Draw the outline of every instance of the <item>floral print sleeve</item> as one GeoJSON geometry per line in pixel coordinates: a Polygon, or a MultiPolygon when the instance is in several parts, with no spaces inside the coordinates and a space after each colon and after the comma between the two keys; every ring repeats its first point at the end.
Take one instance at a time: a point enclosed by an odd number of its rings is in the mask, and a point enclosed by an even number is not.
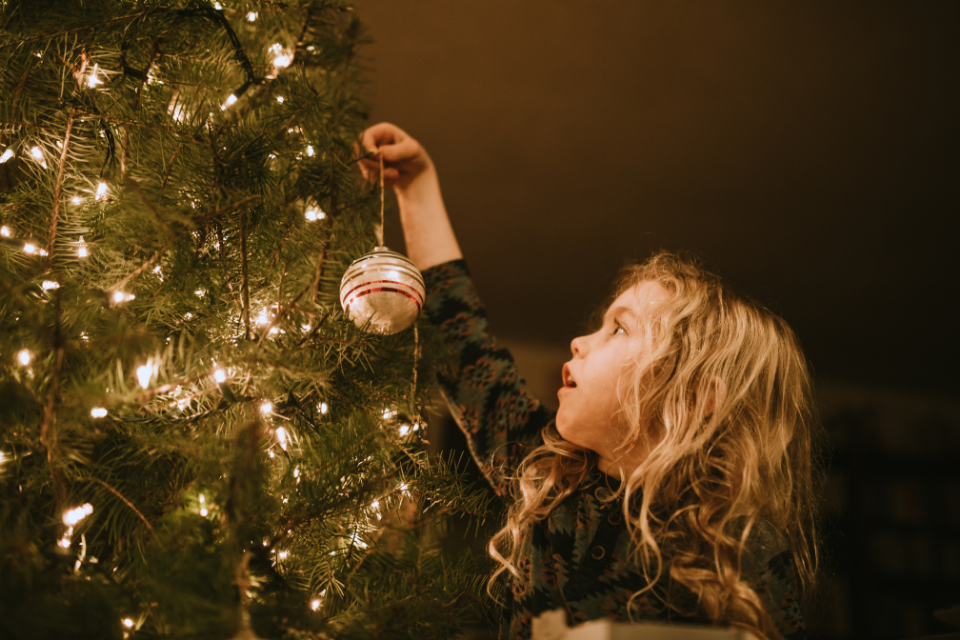
{"type": "Polygon", "coordinates": [[[459,357],[453,375],[440,375],[441,389],[460,428],[466,435],[470,449],[480,468],[498,494],[509,494],[509,479],[522,459],[534,448],[542,443],[541,430],[553,420],[554,413],[528,394],[524,382],[518,375],[513,358],[506,349],[498,348],[495,338],[488,333],[486,312],[471,279],[464,260],[455,260],[427,269],[423,274],[427,290],[425,310],[429,318],[439,329],[447,345],[455,349],[459,357]]]}

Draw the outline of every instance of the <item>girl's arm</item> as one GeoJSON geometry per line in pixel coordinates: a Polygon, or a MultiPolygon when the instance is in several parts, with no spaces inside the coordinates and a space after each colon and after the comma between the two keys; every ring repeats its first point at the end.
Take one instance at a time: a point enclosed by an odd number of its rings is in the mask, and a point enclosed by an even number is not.
{"type": "Polygon", "coordinates": [[[457,351],[459,357],[453,374],[439,376],[441,387],[455,419],[467,438],[471,451],[479,466],[498,493],[505,494],[509,491],[509,477],[528,452],[542,443],[541,431],[553,418],[553,412],[528,395],[509,352],[498,347],[494,338],[487,331],[486,313],[470,277],[445,210],[436,171],[430,158],[417,142],[394,125],[379,124],[367,130],[363,137],[364,148],[374,157],[361,160],[361,170],[369,181],[379,180],[378,152],[384,155],[384,185],[392,186],[397,194],[409,257],[423,273],[427,289],[424,311],[440,331],[446,344],[457,351]]]}
{"type": "Polygon", "coordinates": [[[393,187],[398,201],[407,250],[411,261],[422,271],[449,261],[463,258],[442,199],[437,172],[428,154],[418,142],[396,126],[388,123],[380,123],[364,131],[362,141],[364,149],[374,156],[359,162],[364,177],[372,182],[379,179],[379,154],[383,154],[385,186],[393,187]]]}

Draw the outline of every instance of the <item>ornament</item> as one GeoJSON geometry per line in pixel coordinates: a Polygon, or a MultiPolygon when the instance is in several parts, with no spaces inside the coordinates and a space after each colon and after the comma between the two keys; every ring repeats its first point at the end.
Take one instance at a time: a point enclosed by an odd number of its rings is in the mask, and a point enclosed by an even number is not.
{"type": "Polygon", "coordinates": [[[424,281],[418,269],[405,256],[378,245],[373,251],[355,260],[344,274],[340,289],[340,301],[345,313],[359,328],[369,323],[369,331],[387,335],[400,332],[412,325],[419,315],[424,301],[425,293],[424,281]]]}

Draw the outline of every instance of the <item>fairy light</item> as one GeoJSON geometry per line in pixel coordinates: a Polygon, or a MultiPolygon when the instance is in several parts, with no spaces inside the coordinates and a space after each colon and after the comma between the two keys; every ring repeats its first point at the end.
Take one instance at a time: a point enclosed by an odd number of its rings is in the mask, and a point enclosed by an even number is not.
{"type": "Polygon", "coordinates": [[[268,324],[270,320],[266,310],[261,310],[256,319],[255,318],[255,323],[260,326],[268,324]]]}
{"type": "Polygon", "coordinates": [[[285,100],[283,96],[276,96],[276,100],[278,103],[283,104],[285,100]]]}
{"type": "Polygon", "coordinates": [[[45,290],[54,290],[59,288],[60,284],[54,281],[46,280],[42,282],[42,288],[45,290]]]}
{"type": "Polygon", "coordinates": [[[280,43],[276,43],[269,48],[270,52],[274,54],[273,62],[273,66],[277,68],[284,68],[289,66],[293,60],[293,56],[284,50],[280,43]]]}
{"type": "Polygon", "coordinates": [[[0,157],[0,164],[6,163],[9,160],[15,156],[15,152],[11,149],[7,148],[0,157]]]}
{"type": "Polygon", "coordinates": [[[209,513],[207,509],[205,508],[201,508],[199,513],[202,517],[206,517],[208,514],[209,513]]]}
{"type": "Polygon", "coordinates": [[[146,364],[138,367],[136,373],[140,386],[145,389],[148,388],[151,380],[158,370],[158,365],[151,360],[149,360],[146,364]]]}
{"type": "Polygon", "coordinates": [[[32,255],[39,253],[37,246],[32,243],[25,243],[23,247],[23,252],[32,255]]]}
{"type": "Polygon", "coordinates": [[[401,425],[399,428],[399,435],[401,436],[405,436],[409,433],[410,429],[411,428],[407,425],[401,425]]]}
{"type": "Polygon", "coordinates": [[[67,511],[63,515],[63,521],[67,526],[72,527],[88,516],[93,513],[94,509],[92,505],[88,503],[67,511]]]}
{"type": "Polygon", "coordinates": [[[396,416],[397,412],[388,408],[383,411],[382,418],[385,420],[389,420],[396,416]]]}
{"type": "Polygon", "coordinates": [[[5,226],[0,227],[0,236],[6,237],[10,237],[12,236],[12,232],[9,227],[5,226]]]}
{"type": "Polygon", "coordinates": [[[78,257],[83,258],[88,257],[88,250],[85,242],[82,235],[79,240],[78,253],[78,257]]]}
{"type": "Polygon", "coordinates": [[[220,384],[224,383],[226,380],[226,372],[222,369],[216,369],[214,372],[214,378],[217,383],[220,384]]]}
{"type": "Polygon", "coordinates": [[[39,147],[35,146],[30,149],[30,153],[36,161],[40,163],[43,168],[46,169],[48,165],[45,161],[44,156],[42,151],[39,147]]]}
{"type": "Polygon", "coordinates": [[[238,98],[234,94],[230,94],[226,100],[224,105],[221,106],[221,110],[225,110],[237,102],[238,98]]]}
{"type": "Polygon", "coordinates": [[[273,407],[272,403],[268,401],[264,401],[259,408],[261,413],[265,415],[269,415],[273,411],[273,407]]]}
{"type": "Polygon", "coordinates": [[[214,4],[214,8],[217,10],[222,10],[223,8],[221,4],[222,3],[216,2],[214,4]]]}
{"type": "Polygon", "coordinates": [[[255,12],[252,11],[247,13],[246,17],[249,22],[255,22],[258,16],[259,15],[255,12]]]}
{"type": "Polygon", "coordinates": [[[17,353],[17,359],[22,366],[28,366],[32,359],[32,355],[29,350],[23,349],[17,353]]]}
{"type": "Polygon", "coordinates": [[[289,553],[288,551],[280,551],[278,554],[278,558],[281,560],[285,560],[288,557],[289,553]]]}
{"type": "Polygon", "coordinates": [[[282,449],[285,451],[287,450],[288,439],[288,435],[283,426],[276,428],[275,433],[278,441],[282,449]]]}
{"type": "Polygon", "coordinates": [[[173,115],[173,119],[178,122],[183,122],[186,117],[185,111],[182,106],[178,105],[174,108],[173,115]]]}
{"type": "Polygon", "coordinates": [[[321,604],[321,600],[317,599],[315,599],[311,601],[310,606],[311,610],[316,611],[318,610],[321,604]]]}
{"type": "Polygon", "coordinates": [[[90,414],[94,418],[103,418],[107,416],[108,412],[106,408],[99,407],[95,407],[91,409],[90,414]]]}
{"type": "Polygon", "coordinates": [[[115,304],[118,304],[131,301],[137,297],[133,294],[131,294],[118,290],[113,293],[112,299],[115,304]]]}
{"type": "Polygon", "coordinates": [[[309,157],[313,157],[315,155],[315,151],[312,145],[308,145],[306,148],[306,152],[309,157]]]}
{"type": "Polygon", "coordinates": [[[100,182],[97,187],[96,192],[96,197],[95,195],[96,200],[101,201],[105,199],[107,194],[108,185],[104,182],[100,182]]]}
{"type": "Polygon", "coordinates": [[[326,217],[324,212],[318,207],[309,207],[305,212],[305,218],[309,221],[315,221],[324,219],[326,217]]]}
{"type": "Polygon", "coordinates": [[[104,83],[97,77],[98,68],[98,64],[95,65],[86,84],[91,88],[95,88],[99,85],[104,83]]]}
{"type": "Polygon", "coordinates": [[[205,295],[206,291],[206,290],[202,289],[198,289],[194,292],[196,296],[201,297],[201,298],[205,295]]]}
{"type": "Polygon", "coordinates": [[[134,620],[130,618],[124,618],[122,621],[123,626],[124,626],[129,629],[129,628],[133,628],[135,624],[134,620]]]}
{"type": "Polygon", "coordinates": [[[324,402],[321,402],[319,406],[319,411],[320,409],[321,414],[325,415],[328,412],[329,408],[328,404],[324,402]]]}
{"type": "Polygon", "coordinates": [[[73,196],[71,199],[71,203],[76,206],[78,206],[82,203],[82,199],[78,196],[73,196]]]}

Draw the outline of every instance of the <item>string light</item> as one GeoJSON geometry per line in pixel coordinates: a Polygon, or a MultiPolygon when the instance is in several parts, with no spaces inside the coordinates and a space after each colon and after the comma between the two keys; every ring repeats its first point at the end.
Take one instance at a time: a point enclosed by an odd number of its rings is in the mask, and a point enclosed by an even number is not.
{"type": "Polygon", "coordinates": [[[0,452],[0,465],[4,464],[6,461],[6,457],[3,451],[1,449],[0,452]]]}
{"type": "Polygon", "coordinates": [[[268,401],[264,401],[260,406],[260,412],[265,415],[269,415],[273,411],[273,407],[272,403],[268,401]]]}
{"type": "Polygon", "coordinates": [[[223,8],[221,4],[222,3],[216,2],[214,4],[214,8],[217,10],[222,10],[223,8]]]}
{"type": "Polygon", "coordinates": [[[11,237],[12,233],[12,232],[7,226],[4,226],[0,227],[0,236],[7,237],[11,237]]]}
{"type": "Polygon", "coordinates": [[[282,449],[285,451],[287,450],[288,436],[283,426],[276,428],[275,433],[278,441],[282,449]]]}
{"type": "Polygon", "coordinates": [[[7,148],[0,157],[0,164],[6,163],[9,160],[15,156],[14,150],[7,148]]]}
{"type": "Polygon", "coordinates": [[[135,623],[131,618],[125,618],[122,620],[122,624],[127,628],[133,628],[133,627],[135,623]]]}
{"type": "Polygon", "coordinates": [[[293,56],[284,50],[280,43],[276,43],[269,48],[270,53],[274,53],[273,66],[277,68],[284,68],[290,65],[293,60],[293,56]]]}
{"type": "Polygon", "coordinates": [[[283,96],[276,96],[276,100],[278,103],[283,104],[285,100],[283,96]]]}
{"type": "Polygon", "coordinates": [[[95,88],[99,85],[104,83],[97,77],[98,68],[98,64],[95,64],[87,83],[90,88],[95,88]]]}
{"type": "Polygon", "coordinates": [[[119,290],[113,293],[112,299],[115,304],[117,304],[131,301],[137,297],[133,294],[126,293],[119,290]]]}
{"type": "Polygon", "coordinates": [[[288,551],[280,551],[278,554],[279,559],[282,560],[286,559],[288,556],[288,551]]]}
{"type": "Polygon", "coordinates": [[[142,365],[137,368],[136,373],[140,386],[145,389],[149,387],[151,379],[155,376],[160,366],[151,359],[144,365],[142,365]]]}
{"type": "Polygon", "coordinates": [[[33,255],[39,252],[38,248],[32,243],[25,243],[23,247],[23,251],[28,254],[33,255]]]}
{"type": "Polygon", "coordinates": [[[405,436],[409,433],[410,427],[407,425],[401,425],[399,428],[399,435],[401,436],[405,436]]]}
{"type": "Polygon", "coordinates": [[[28,366],[32,358],[32,354],[26,349],[22,349],[24,350],[19,351],[17,355],[18,360],[22,366],[28,366]]]}
{"type": "Polygon", "coordinates": [[[247,13],[246,17],[249,22],[253,22],[256,21],[257,17],[257,13],[252,11],[247,13]]]}
{"type": "Polygon", "coordinates": [[[73,196],[71,199],[72,204],[77,206],[81,204],[83,199],[78,196],[73,196]]]}
{"type": "Polygon", "coordinates": [[[108,413],[107,409],[100,407],[95,407],[91,409],[90,414],[93,418],[104,418],[108,413]]]}
{"type": "Polygon", "coordinates": [[[84,258],[88,256],[88,251],[86,245],[82,236],[81,236],[79,241],[78,252],[78,258],[84,258]]]}
{"type": "Polygon", "coordinates": [[[97,187],[96,194],[96,200],[100,201],[106,199],[107,191],[108,187],[105,182],[100,182],[97,187]]]}
{"type": "Polygon", "coordinates": [[[214,378],[217,383],[220,384],[224,383],[226,380],[226,372],[222,369],[216,369],[214,373],[214,378]]]}
{"type": "Polygon", "coordinates": [[[319,411],[320,409],[321,414],[325,414],[328,412],[329,408],[328,404],[324,402],[321,402],[319,406],[319,411]]]}
{"type": "Polygon", "coordinates": [[[305,212],[305,216],[308,221],[314,221],[321,220],[325,218],[325,214],[320,208],[316,207],[309,207],[305,212]]]}
{"type": "Polygon", "coordinates": [[[201,288],[202,289],[198,289],[194,292],[197,296],[202,298],[205,294],[206,292],[205,290],[201,288]]]}
{"type": "Polygon", "coordinates": [[[309,157],[313,157],[315,155],[315,151],[311,144],[306,147],[306,152],[309,157]]]}
{"type": "Polygon", "coordinates": [[[382,416],[384,420],[389,420],[396,416],[397,412],[393,410],[389,409],[385,409],[382,416]]]}
{"type": "Polygon", "coordinates": [[[225,110],[237,102],[237,98],[235,94],[230,94],[226,100],[224,105],[221,106],[221,110],[225,110]]]}
{"type": "Polygon", "coordinates": [[[88,516],[93,513],[94,509],[92,505],[88,503],[86,503],[79,507],[66,511],[63,516],[63,522],[70,527],[72,527],[88,516]]]}
{"type": "Polygon", "coordinates": [[[47,164],[45,161],[44,156],[42,151],[39,147],[35,146],[31,148],[30,153],[41,165],[45,169],[47,168],[47,164]]]}
{"type": "Polygon", "coordinates": [[[321,600],[317,599],[315,599],[311,601],[310,606],[311,610],[316,611],[318,610],[321,604],[321,600]]]}
{"type": "Polygon", "coordinates": [[[42,282],[42,288],[45,290],[54,290],[60,287],[59,283],[54,281],[46,280],[42,282]]]}

